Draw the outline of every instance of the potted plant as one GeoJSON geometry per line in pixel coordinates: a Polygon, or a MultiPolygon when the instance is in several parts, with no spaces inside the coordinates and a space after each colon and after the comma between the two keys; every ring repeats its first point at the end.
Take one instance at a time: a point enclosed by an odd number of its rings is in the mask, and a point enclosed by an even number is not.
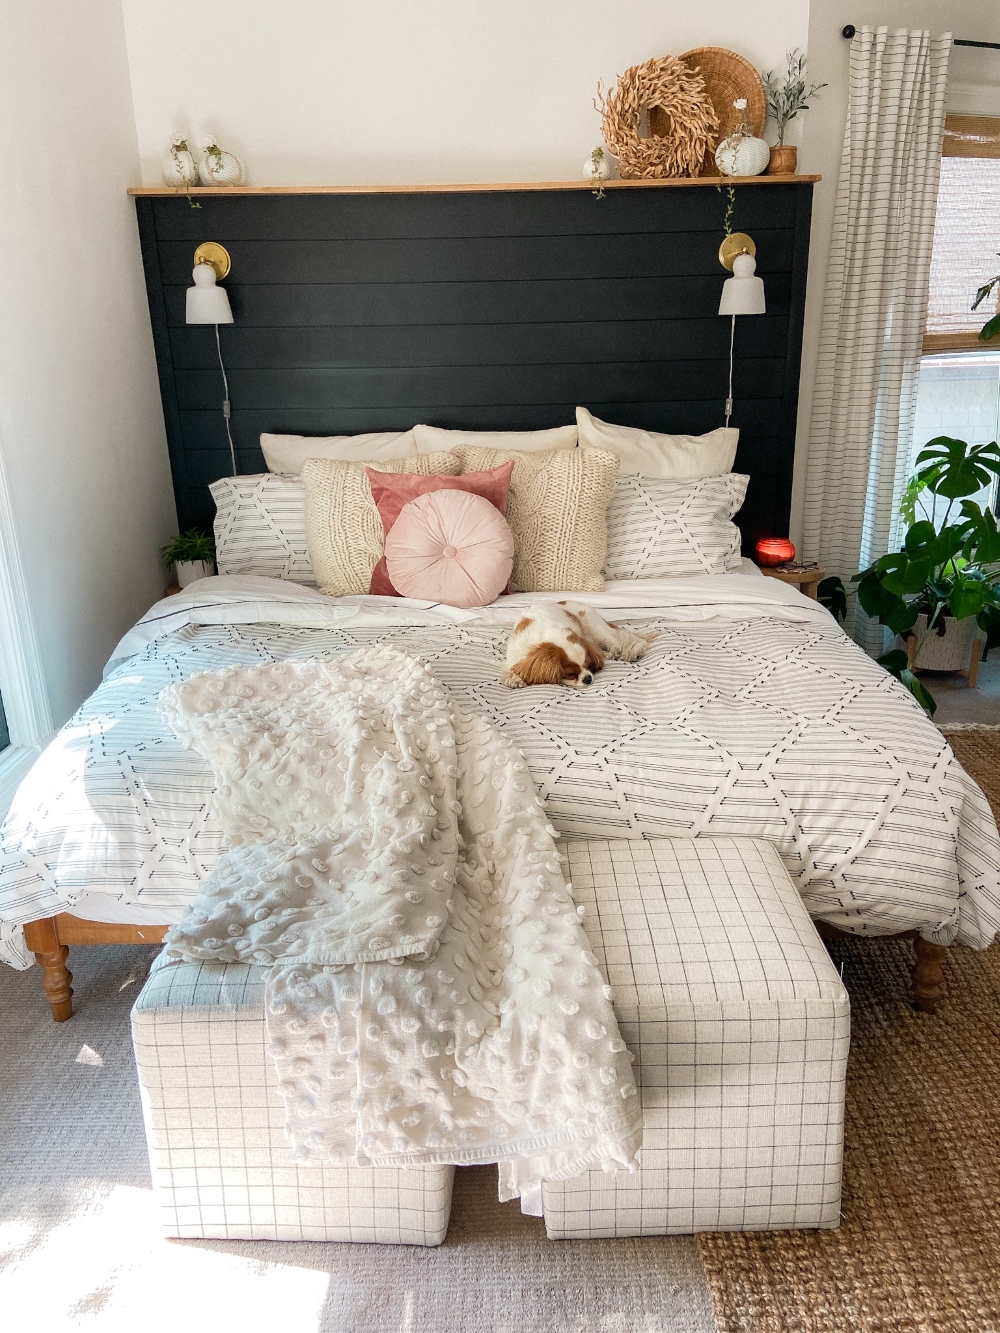
{"type": "MultiPolygon", "coordinates": [[[[966,669],[977,627],[989,631],[1000,612],[1000,534],[993,511],[969,499],[1000,474],[1000,450],[996,442],[974,446],[943,435],[930,441],[917,457],[917,470],[905,489],[900,511],[908,526],[901,550],[883,556],[866,570],[854,576],[859,601],[866,613],[908,642],[908,654],[901,646],[878,660],[895,674],[910,666],[941,670],[966,669]]],[[[925,690],[905,681],[923,705],[934,704],[925,690]]]]}
{"type": "Polygon", "coordinates": [[[171,538],[161,550],[161,557],[168,569],[173,565],[177,583],[182,589],[197,580],[215,574],[215,549],[213,539],[196,529],[191,529],[171,538]]]}
{"type": "MultiPolygon", "coordinates": [[[[996,275],[978,288],[974,302],[971,308],[974,312],[979,306],[993,291],[1000,283],[1000,275],[996,275]]],[[[980,331],[978,335],[979,340],[986,342],[1000,334],[1000,312],[990,318],[980,331]]]]}
{"type": "Polygon", "coordinates": [[[802,111],[809,109],[809,103],[827,84],[813,84],[807,88],[805,81],[806,56],[797,49],[786,54],[787,68],[783,79],[773,70],[761,77],[770,116],[776,121],[779,142],[770,150],[770,160],[765,174],[794,174],[797,166],[797,146],[783,144],[786,127],[802,111]]]}

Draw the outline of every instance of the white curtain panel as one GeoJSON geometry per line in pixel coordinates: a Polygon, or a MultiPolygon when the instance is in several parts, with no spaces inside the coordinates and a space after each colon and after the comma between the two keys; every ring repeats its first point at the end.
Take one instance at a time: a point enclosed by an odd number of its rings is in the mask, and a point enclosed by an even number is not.
{"type": "MultiPolygon", "coordinates": [[[[928,32],[862,27],[851,42],[849,101],[826,286],[810,438],[803,553],[847,581],[890,548],[907,469],[926,310],[945,109],[951,34],[933,38],[928,32]]],[[[854,635],[869,651],[882,652],[883,631],[858,611],[854,635]]]]}

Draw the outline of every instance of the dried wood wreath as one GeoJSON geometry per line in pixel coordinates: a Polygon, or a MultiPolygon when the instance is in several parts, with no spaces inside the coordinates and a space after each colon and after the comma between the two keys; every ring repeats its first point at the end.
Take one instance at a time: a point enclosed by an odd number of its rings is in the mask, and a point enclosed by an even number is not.
{"type": "Polygon", "coordinates": [[[619,79],[616,87],[605,94],[600,83],[594,105],[602,115],[602,131],[607,148],[619,159],[619,173],[623,179],[661,178],[698,175],[706,152],[718,129],[718,120],[701,74],[690,69],[674,56],[650,60],[627,69],[619,79]],[[663,134],[642,139],[639,132],[643,112],[654,106],[660,108],[667,131],[663,134]]]}

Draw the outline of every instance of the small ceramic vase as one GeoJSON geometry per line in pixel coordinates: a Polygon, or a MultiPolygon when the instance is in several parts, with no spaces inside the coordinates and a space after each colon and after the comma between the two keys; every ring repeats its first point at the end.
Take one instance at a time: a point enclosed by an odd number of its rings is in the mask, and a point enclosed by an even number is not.
{"type": "Polygon", "coordinates": [[[765,174],[774,175],[795,175],[797,168],[797,145],[775,145],[769,149],[769,161],[765,174]]]}
{"type": "Polygon", "coordinates": [[[771,151],[768,144],[762,139],[751,136],[734,134],[720,143],[715,152],[716,164],[723,176],[755,176],[764,172],[768,164],[771,151]]]}
{"type": "Polygon", "coordinates": [[[608,180],[611,175],[611,166],[606,153],[603,149],[595,149],[593,153],[586,159],[583,165],[583,178],[595,182],[608,180]]]}
{"type": "Polygon", "coordinates": [[[199,173],[202,184],[206,186],[226,186],[242,184],[244,179],[243,165],[235,155],[220,149],[213,139],[203,144],[203,155],[199,163],[199,173]]]}
{"type": "Polygon", "coordinates": [[[174,136],[167,154],[163,160],[162,175],[165,184],[171,187],[182,188],[190,188],[198,184],[199,174],[197,165],[184,136],[174,136]]]}
{"type": "Polygon", "coordinates": [[[175,565],[175,575],[178,586],[183,589],[200,579],[214,575],[215,571],[215,565],[213,561],[178,561],[175,565]]]}

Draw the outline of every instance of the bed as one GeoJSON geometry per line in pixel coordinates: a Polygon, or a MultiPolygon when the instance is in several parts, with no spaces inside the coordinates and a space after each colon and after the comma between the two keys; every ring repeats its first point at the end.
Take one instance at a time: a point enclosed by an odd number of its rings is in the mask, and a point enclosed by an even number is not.
{"type": "Polygon", "coordinates": [[[572,838],[726,835],[766,838],[777,846],[813,918],[830,931],[866,936],[910,936],[916,943],[915,993],[920,1007],[932,1009],[941,984],[940,957],[953,941],[984,949],[1000,926],[1000,844],[990,807],[938,731],[905,690],[852,643],[823,608],[784,583],[742,573],[609,583],[603,593],[579,594],[609,618],[638,623],[657,639],[639,664],[610,663],[587,690],[541,687],[512,691],[499,683],[506,631],[528,606],[553,594],[518,594],[473,612],[397,598],[324,596],[312,589],[268,578],[228,576],[207,579],[153,606],[116,649],[102,684],[47,748],[15,798],[0,841],[0,960],[23,969],[38,960],[54,1018],[73,1012],[66,949],[75,943],[156,942],[182,915],[221,849],[208,766],[194,751],[183,749],[159,717],[157,694],[169,683],[230,664],[341,654],[379,640],[422,659],[464,706],[490,717],[522,751],[555,829],[572,838]]]}

